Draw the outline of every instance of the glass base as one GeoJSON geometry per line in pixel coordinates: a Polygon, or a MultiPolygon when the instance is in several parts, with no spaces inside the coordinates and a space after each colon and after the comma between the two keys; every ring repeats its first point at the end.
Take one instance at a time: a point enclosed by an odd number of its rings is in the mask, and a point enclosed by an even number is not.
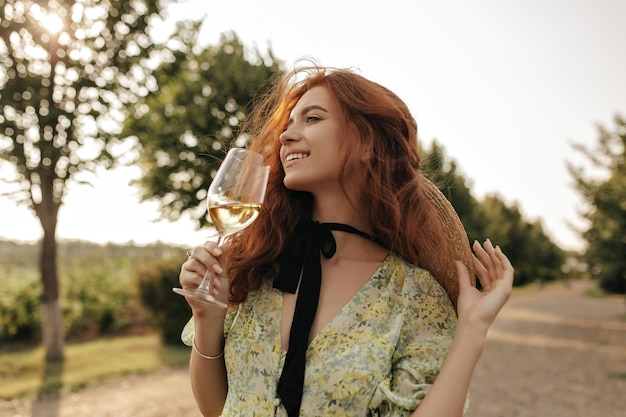
{"type": "Polygon", "coordinates": [[[216,299],[206,291],[200,290],[201,289],[188,290],[180,288],[172,288],[173,292],[177,293],[177,294],[214,305],[221,308],[227,308],[228,305],[216,299]]]}

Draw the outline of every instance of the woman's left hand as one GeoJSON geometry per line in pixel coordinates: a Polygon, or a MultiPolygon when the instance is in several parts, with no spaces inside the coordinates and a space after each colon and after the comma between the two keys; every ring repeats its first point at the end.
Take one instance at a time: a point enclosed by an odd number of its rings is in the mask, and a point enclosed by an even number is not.
{"type": "Polygon", "coordinates": [[[457,260],[457,270],[460,291],[458,299],[457,308],[459,323],[483,326],[486,331],[511,295],[514,273],[514,268],[499,247],[494,248],[491,242],[487,240],[482,247],[476,240],[472,246],[475,254],[474,261],[475,270],[483,290],[483,292],[472,286],[468,270],[461,262],[457,260]]]}

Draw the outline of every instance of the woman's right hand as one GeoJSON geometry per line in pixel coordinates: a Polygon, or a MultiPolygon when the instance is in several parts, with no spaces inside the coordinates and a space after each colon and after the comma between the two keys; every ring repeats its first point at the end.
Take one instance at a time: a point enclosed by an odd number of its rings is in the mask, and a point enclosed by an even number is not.
{"type": "MultiPolygon", "coordinates": [[[[210,289],[210,294],[223,303],[228,304],[229,292],[229,285],[226,270],[222,263],[225,258],[225,251],[228,245],[223,245],[219,248],[216,243],[212,241],[208,241],[202,246],[196,247],[191,250],[187,261],[182,264],[179,280],[182,288],[192,290],[198,287],[204,276],[208,270],[211,276],[210,289]]],[[[190,297],[185,297],[193,311],[194,315],[212,311],[216,309],[225,310],[207,303],[193,299],[190,297]]]]}

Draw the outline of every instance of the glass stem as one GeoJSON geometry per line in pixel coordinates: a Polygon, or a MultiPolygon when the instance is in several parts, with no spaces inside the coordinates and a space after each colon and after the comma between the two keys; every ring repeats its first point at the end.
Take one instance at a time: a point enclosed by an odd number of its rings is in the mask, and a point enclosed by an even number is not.
{"type": "MultiPolygon", "coordinates": [[[[197,289],[204,292],[208,293],[210,292],[211,282],[212,273],[210,269],[207,269],[207,270],[204,275],[202,280],[197,289]]],[[[222,245],[223,237],[222,233],[218,235],[217,246],[219,247],[222,245]]]]}

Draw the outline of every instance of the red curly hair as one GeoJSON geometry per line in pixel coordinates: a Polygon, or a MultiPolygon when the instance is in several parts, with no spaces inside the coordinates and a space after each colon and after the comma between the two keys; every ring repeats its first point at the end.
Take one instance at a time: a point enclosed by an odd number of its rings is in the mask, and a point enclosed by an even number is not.
{"type": "Polygon", "coordinates": [[[346,152],[341,178],[355,178],[353,170],[365,170],[358,175],[368,184],[355,191],[353,183],[342,183],[343,192],[354,202],[367,201],[356,206],[371,229],[370,233],[386,248],[419,266],[422,259],[431,258],[445,249],[439,219],[417,178],[421,161],[416,123],[405,103],[390,90],[347,69],[334,69],[311,65],[277,76],[271,89],[254,107],[242,130],[252,137],[250,149],[261,153],[270,170],[266,195],[260,215],[251,226],[229,239],[231,247],[227,261],[231,283],[231,303],[241,303],[248,293],[259,288],[263,280],[276,278],[278,271],[277,259],[284,247],[287,237],[299,222],[310,219],[313,200],[309,193],[288,190],[283,184],[284,173],[279,154],[281,144],[278,136],[285,130],[291,111],[301,97],[313,87],[324,86],[340,106],[354,135],[350,135],[350,152],[346,152]],[[363,162],[361,155],[366,152],[372,157],[363,162]]]}

